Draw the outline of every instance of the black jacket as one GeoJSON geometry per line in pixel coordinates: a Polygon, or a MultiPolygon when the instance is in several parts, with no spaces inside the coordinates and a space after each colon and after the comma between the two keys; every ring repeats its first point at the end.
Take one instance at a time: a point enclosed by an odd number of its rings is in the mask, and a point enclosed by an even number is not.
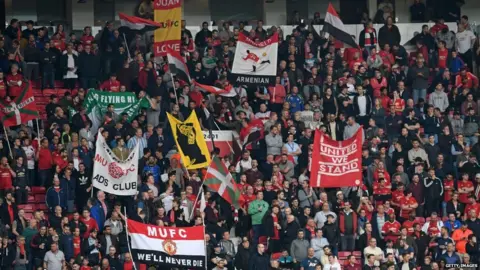
{"type": "MultiPolygon", "coordinates": [[[[60,69],[62,70],[62,74],[65,75],[67,74],[68,70],[68,54],[64,54],[66,55],[62,55],[60,61],[60,69]]],[[[77,67],[78,67],[78,57],[74,54],[72,54],[74,61],[74,66],[77,67]]],[[[78,74],[78,69],[77,72],[78,74]]]]}
{"type": "Polygon", "coordinates": [[[57,54],[51,50],[50,49],[48,50],[44,50],[40,51],[39,56],[40,66],[43,72],[52,72],[54,71],[57,60],[57,54]]]}
{"type": "Polygon", "coordinates": [[[389,29],[387,25],[385,25],[379,29],[378,42],[381,48],[383,48],[385,44],[389,44],[391,48],[394,44],[400,44],[401,38],[401,36],[398,28],[396,25],[392,25],[391,29],[390,27],[389,29]]]}
{"type": "Polygon", "coordinates": [[[101,64],[100,57],[92,53],[88,54],[85,52],[83,52],[79,55],[78,60],[78,72],[82,78],[98,78],[100,71],[101,64]]]}
{"type": "Polygon", "coordinates": [[[282,239],[284,246],[290,246],[290,245],[297,237],[298,231],[300,228],[299,224],[295,221],[292,222],[287,224],[285,228],[283,230],[283,236],[279,238],[281,238],[282,239]]]}
{"type": "Polygon", "coordinates": [[[333,245],[338,247],[338,245],[340,241],[340,231],[338,225],[335,223],[325,223],[325,224],[322,230],[323,232],[324,237],[327,239],[330,245],[333,245]]]}
{"type": "Polygon", "coordinates": [[[238,247],[238,250],[235,256],[235,268],[239,270],[248,270],[249,268],[249,263],[251,255],[251,251],[249,249],[245,249],[241,243],[238,247]]]}
{"type": "Polygon", "coordinates": [[[264,254],[260,254],[257,252],[255,252],[251,257],[250,255],[250,259],[248,263],[249,267],[247,268],[250,270],[268,270],[270,265],[270,258],[268,255],[264,254]]]}
{"type": "Polygon", "coordinates": [[[434,178],[428,177],[424,179],[425,193],[424,192],[426,199],[431,199],[443,197],[444,190],[442,181],[437,177],[434,178]]]}
{"type": "Polygon", "coordinates": [[[5,201],[1,206],[0,211],[0,217],[2,221],[2,223],[7,225],[7,224],[11,226],[11,225],[13,222],[18,216],[18,212],[17,205],[14,203],[10,204],[12,205],[13,213],[14,213],[14,217],[13,221],[10,217],[10,215],[8,209],[8,205],[5,201]]]}

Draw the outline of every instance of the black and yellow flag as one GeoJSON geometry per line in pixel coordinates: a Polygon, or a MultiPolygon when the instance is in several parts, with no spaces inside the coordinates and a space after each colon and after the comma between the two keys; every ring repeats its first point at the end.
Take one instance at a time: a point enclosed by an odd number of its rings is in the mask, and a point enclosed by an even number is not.
{"type": "Polygon", "coordinates": [[[180,121],[170,114],[168,112],[167,114],[170,125],[172,129],[173,136],[184,165],[188,169],[196,169],[208,167],[211,161],[211,159],[209,151],[195,111],[194,110],[184,122],[180,121]]]}

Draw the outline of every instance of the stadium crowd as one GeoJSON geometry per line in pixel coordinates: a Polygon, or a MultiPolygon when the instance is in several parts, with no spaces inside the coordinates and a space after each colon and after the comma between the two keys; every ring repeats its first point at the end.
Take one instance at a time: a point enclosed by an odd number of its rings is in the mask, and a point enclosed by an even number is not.
{"type": "MultiPolygon", "coordinates": [[[[264,29],[262,20],[248,32],[242,22],[231,31],[227,21],[218,30],[210,31],[206,22],[194,37],[182,22],[182,54],[187,62],[191,78],[200,83],[225,88],[233,87],[238,95],[235,99],[209,95],[186,83],[172,78],[165,58],[154,58],[152,39],[145,40],[138,34],[126,45],[120,32],[109,22],[96,38],[87,26],[82,37],[65,33],[61,24],[52,36],[45,28],[35,29],[30,21],[22,32],[18,20],[12,20],[0,41],[0,97],[8,102],[20,94],[22,80],[41,81],[41,90],[54,88],[56,81],[64,81],[64,88],[71,90],[63,97],[52,95],[45,109],[48,117],[37,134],[36,124],[7,128],[7,135],[0,143],[0,190],[4,196],[0,208],[0,256],[2,269],[126,269],[134,269],[123,219],[125,206],[131,219],[160,226],[205,226],[209,269],[265,270],[270,269],[390,269],[461,269],[478,269],[480,252],[476,237],[480,235],[480,147],[478,143],[480,119],[479,80],[473,71],[480,60],[479,40],[470,29],[468,18],[464,16],[456,29],[449,29],[440,18],[433,27],[424,26],[412,41],[416,46],[413,52],[407,53],[397,27],[389,16],[378,34],[369,20],[359,38],[360,48],[346,48],[332,36],[325,38],[302,23],[290,33],[282,33],[280,28],[264,29]],[[186,171],[182,166],[166,117],[166,111],[183,121],[194,109],[204,130],[234,130],[243,137],[251,121],[262,120],[265,135],[238,153],[221,157],[242,192],[245,204],[236,210],[213,191],[205,190],[208,206],[201,214],[196,200],[206,169],[186,171]],[[363,182],[359,186],[334,189],[310,188],[308,166],[315,129],[321,129],[336,141],[352,137],[362,124],[365,132],[362,154],[363,182]],[[276,32],[280,33],[276,86],[256,87],[231,84],[227,79],[233,64],[236,40],[240,31],[259,42],[276,32]],[[126,157],[135,144],[140,144],[139,193],[134,197],[113,196],[93,188],[91,176],[96,136],[105,136],[117,157],[126,157]],[[82,103],[89,88],[115,92],[131,91],[149,100],[150,106],[141,110],[131,123],[109,109],[105,114],[101,132],[94,134],[82,103]],[[44,201],[29,209],[31,195],[43,193],[44,201]],[[211,122],[205,111],[214,116],[211,122]],[[8,142],[14,156],[9,154],[8,142]]],[[[147,269],[147,265],[137,264],[138,269],[147,269]]]]}

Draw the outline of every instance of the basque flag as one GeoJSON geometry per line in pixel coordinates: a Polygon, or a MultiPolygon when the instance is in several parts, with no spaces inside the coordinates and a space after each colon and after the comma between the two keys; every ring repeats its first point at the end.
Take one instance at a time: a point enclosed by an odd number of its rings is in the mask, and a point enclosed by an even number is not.
{"type": "Polygon", "coordinates": [[[195,81],[194,80],[194,85],[199,88],[199,90],[226,97],[233,97],[237,96],[237,94],[231,85],[228,85],[228,89],[223,89],[213,86],[201,84],[195,81]]]}
{"type": "Polygon", "coordinates": [[[135,30],[145,32],[153,31],[157,29],[162,27],[162,25],[161,24],[154,21],[138,17],[132,16],[127,15],[123,13],[119,13],[119,16],[121,23],[122,26],[130,28],[131,30],[135,30]]]}
{"type": "Polygon", "coordinates": [[[191,82],[190,74],[189,73],[188,68],[182,56],[177,52],[168,47],[166,47],[168,62],[170,71],[173,75],[177,76],[177,78],[189,83],[191,82]]]}
{"type": "Polygon", "coordinates": [[[322,31],[326,32],[334,37],[338,40],[352,47],[358,47],[358,46],[354,38],[346,31],[345,27],[338,14],[331,3],[329,3],[322,31]]]}

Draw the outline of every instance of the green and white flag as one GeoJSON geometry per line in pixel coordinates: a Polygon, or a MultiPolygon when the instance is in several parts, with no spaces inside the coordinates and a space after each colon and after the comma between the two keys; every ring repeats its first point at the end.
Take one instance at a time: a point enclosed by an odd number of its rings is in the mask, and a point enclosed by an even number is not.
{"type": "Polygon", "coordinates": [[[98,91],[90,89],[88,92],[83,105],[85,108],[87,114],[92,121],[92,131],[96,132],[103,123],[104,116],[107,111],[108,104],[113,104],[115,114],[120,115],[123,113],[128,113],[128,121],[132,121],[138,114],[141,108],[145,108],[151,106],[146,98],[138,99],[134,93],[128,92],[119,93],[98,91]]]}

